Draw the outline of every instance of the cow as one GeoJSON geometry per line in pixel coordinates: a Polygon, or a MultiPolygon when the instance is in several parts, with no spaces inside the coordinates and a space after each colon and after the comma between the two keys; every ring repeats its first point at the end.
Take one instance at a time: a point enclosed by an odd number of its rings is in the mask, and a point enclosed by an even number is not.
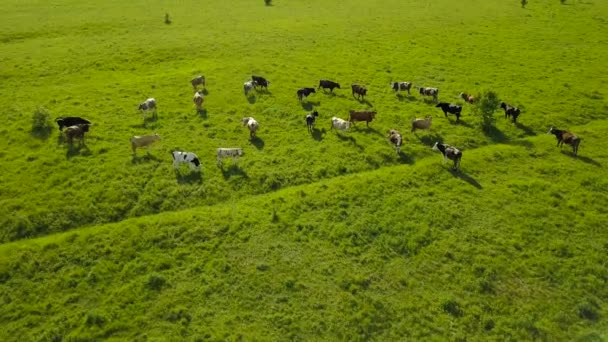
{"type": "Polygon", "coordinates": [[[557,139],[557,147],[563,147],[564,142],[565,143],[572,146],[573,150],[573,154],[576,156],[578,152],[578,148],[580,144],[581,140],[577,135],[568,131],[558,129],[552,126],[548,132],[550,134],[554,134],[557,139]]]}
{"type": "Polygon", "coordinates": [[[253,81],[246,81],[248,82],[244,82],[243,87],[245,95],[248,96],[249,92],[253,90],[255,87],[255,82],[253,81]]]}
{"type": "Polygon", "coordinates": [[[470,95],[466,93],[460,93],[460,95],[459,96],[465,101],[471,104],[473,104],[475,101],[475,99],[473,95],[470,95]]]}
{"type": "Polygon", "coordinates": [[[335,127],[338,130],[347,130],[350,128],[351,124],[351,122],[341,119],[337,117],[332,117],[331,120],[332,123],[330,131],[331,129],[332,131],[335,127]]]}
{"type": "Polygon", "coordinates": [[[256,136],[256,132],[259,128],[259,124],[254,118],[250,117],[246,117],[242,119],[243,126],[247,126],[250,132],[250,139],[252,139],[256,136]]]}
{"type": "Polygon", "coordinates": [[[204,89],[206,86],[206,81],[205,76],[201,75],[194,77],[191,81],[191,83],[195,91],[199,90],[197,88],[198,85],[202,85],[204,89]]]}
{"type": "Polygon", "coordinates": [[[417,128],[418,129],[430,129],[432,122],[432,116],[429,116],[423,119],[419,119],[417,118],[412,120],[412,125],[411,132],[415,132],[417,128]]]}
{"type": "Polygon", "coordinates": [[[160,136],[156,133],[153,135],[139,136],[135,136],[131,137],[130,141],[132,147],[133,155],[136,155],[136,149],[139,148],[146,147],[147,150],[149,150],[149,146],[155,142],[161,140],[160,136]]]}
{"type": "Polygon", "coordinates": [[[461,115],[462,106],[457,105],[443,102],[440,102],[434,107],[441,108],[444,113],[444,114],[447,119],[447,113],[454,114],[457,118],[458,122],[461,115]]]}
{"type": "Polygon", "coordinates": [[[352,90],[352,94],[354,98],[355,94],[357,94],[358,99],[363,99],[363,97],[367,94],[367,90],[364,86],[357,84],[352,84],[351,86],[352,90]]]}
{"type": "Polygon", "coordinates": [[[139,105],[138,109],[144,112],[144,116],[148,111],[153,111],[153,115],[155,118],[156,114],[156,111],[157,107],[156,100],[153,98],[149,98],[143,102],[139,105]]]}
{"type": "Polygon", "coordinates": [[[258,86],[267,89],[270,82],[263,77],[259,76],[252,75],[252,80],[254,84],[254,86],[258,86]]]}
{"type": "Polygon", "coordinates": [[[440,151],[443,156],[443,164],[449,159],[453,161],[454,163],[453,169],[458,171],[460,164],[462,156],[462,152],[456,148],[447,144],[443,144],[436,142],[432,148],[435,151],[440,151]]]}
{"type": "Polygon", "coordinates": [[[203,92],[204,91],[196,91],[193,97],[193,101],[196,106],[197,110],[200,110],[204,101],[203,92]]]}
{"type": "Polygon", "coordinates": [[[435,102],[436,101],[438,100],[438,88],[420,87],[418,87],[419,93],[423,96],[432,96],[435,102]]]}
{"type": "Polygon", "coordinates": [[[312,93],[316,93],[316,90],[313,88],[302,88],[298,90],[297,91],[297,96],[300,102],[301,101],[303,97],[307,97],[312,93]]]}
{"type": "Polygon", "coordinates": [[[408,82],[391,82],[390,85],[392,89],[396,92],[401,91],[407,91],[409,96],[411,94],[410,92],[411,86],[412,88],[412,83],[408,82]]]}
{"type": "Polygon", "coordinates": [[[505,113],[505,118],[512,117],[512,122],[515,123],[517,119],[520,114],[521,113],[519,108],[511,106],[510,105],[503,102],[501,102],[500,108],[504,109],[505,113]]]}
{"type": "Polygon", "coordinates": [[[55,120],[59,127],[59,130],[62,131],[64,127],[66,127],[78,125],[89,125],[92,123],[91,122],[85,119],[78,117],[60,117],[55,120]]]}
{"type": "Polygon", "coordinates": [[[367,126],[368,128],[369,126],[369,122],[373,121],[375,117],[376,113],[375,111],[364,111],[358,112],[351,110],[349,113],[349,122],[353,123],[357,121],[365,121],[367,126]]]}
{"type": "Polygon", "coordinates": [[[223,166],[222,162],[222,158],[228,157],[232,157],[235,163],[239,159],[237,158],[243,155],[243,150],[240,148],[219,148],[216,150],[217,156],[217,162],[219,167],[222,168],[223,166]]]}
{"type": "Polygon", "coordinates": [[[195,170],[200,172],[201,167],[201,163],[197,155],[191,152],[177,151],[170,151],[173,158],[173,165],[175,170],[178,170],[180,163],[186,163],[190,166],[190,170],[195,170]]]}
{"type": "Polygon", "coordinates": [[[340,84],[329,80],[320,80],[319,83],[319,85],[317,89],[323,88],[324,90],[328,88],[330,89],[330,92],[333,92],[333,89],[336,88],[340,89],[340,84]]]}
{"type": "Polygon", "coordinates": [[[80,145],[84,145],[84,137],[85,133],[89,131],[89,124],[78,124],[76,125],[70,126],[65,129],[64,133],[66,138],[69,145],[73,145],[73,139],[76,138],[80,140],[80,145]]]}
{"type": "Polygon", "coordinates": [[[388,137],[390,142],[394,145],[396,149],[396,153],[398,154],[400,153],[400,149],[403,140],[401,135],[397,130],[393,129],[390,129],[388,133],[388,137]]]}
{"type": "Polygon", "coordinates": [[[314,125],[316,118],[319,115],[317,111],[314,111],[306,116],[306,122],[308,129],[308,131],[312,133],[314,125]]]}

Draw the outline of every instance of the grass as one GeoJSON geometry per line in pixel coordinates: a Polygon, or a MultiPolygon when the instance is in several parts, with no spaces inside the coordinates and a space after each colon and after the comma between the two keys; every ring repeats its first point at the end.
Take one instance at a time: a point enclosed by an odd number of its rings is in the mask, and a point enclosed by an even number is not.
{"type": "Polygon", "coordinates": [[[487,340],[599,340],[606,338],[606,209],[605,154],[601,147],[607,109],[605,49],[607,5],[601,2],[531,3],[524,9],[517,3],[479,1],[422,3],[417,1],[287,2],[229,1],[202,7],[199,2],[107,2],[67,1],[52,5],[10,0],[0,3],[4,19],[0,24],[0,114],[4,119],[0,147],[0,285],[2,297],[0,340],[197,340],[201,339],[390,340],[414,339],[487,340]],[[494,91],[500,99],[523,109],[516,126],[496,113],[496,125],[486,134],[478,126],[479,119],[465,103],[461,125],[442,117],[440,110],[417,95],[395,95],[389,87],[390,80],[440,88],[439,101],[462,103],[457,94],[494,91]],[[94,122],[84,147],[68,147],[56,131],[32,135],[32,115],[41,107],[52,116],[81,116],[94,122]],[[370,107],[379,113],[368,129],[361,124],[347,133],[330,132],[329,118],[370,107]],[[558,151],[553,136],[544,134],[551,125],[572,130],[583,138],[578,159],[558,151]],[[451,173],[429,147],[438,139],[463,149],[462,174],[451,173]],[[169,150],[180,149],[196,152],[204,164],[200,176],[183,169],[173,172],[169,150]],[[319,92],[300,104],[295,95],[297,88],[315,86],[322,77],[342,83],[335,95],[319,92]],[[198,74],[206,75],[208,92],[202,114],[195,111],[189,79],[198,74]],[[241,84],[255,73],[272,81],[268,92],[245,98],[241,84]],[[219,147],[242,147],[246,154],[235,165],[227,159],[222,170],[216,166],[214,150],[219,147]],[[129,137],[157,132],[163,140],[132,157],[129,137]],[[149,96],[158,99],[158,120],[143,119],[136,106],[149,96]],[[411,118],[435,115],[431,132],[408,133],[411,118]],[[393,127],[404,133],[403,153],[397,156],[384,135],[393,127]],[[240,119],[252,115],[262,127],[252,142],[240,119]],[[307,135],[304,117],[313,108],[320,112],[315,134],[307,135]],[[352,98],[348,85],[357,82],[368,86],[367,102],[352,98]],[[165,13],[170,14],[171,25],[164,24],[165,13]]]}

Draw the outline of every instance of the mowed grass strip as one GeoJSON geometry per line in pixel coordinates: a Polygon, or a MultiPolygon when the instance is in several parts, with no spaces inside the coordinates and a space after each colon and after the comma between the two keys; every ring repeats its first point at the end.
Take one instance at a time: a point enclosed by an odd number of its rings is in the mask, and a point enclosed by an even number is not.
{"type": "Polygon", "coordinates": [[[547,135],[521,140],[518,144],[489,146],[464,152],[461,173],[452,173],[437,155],[416,163],[339,177],[214,206],[131,219],[118,223],[0,246],[0,290],[3,302],[0,318],[1,340],[76,340],[121,339],[134,340],[243,339],[286,340],[401,340],[405,339],[552,340],[601,339],[605,337],[608,270],[605,266],[608,183],[602,171],[608,159],[600,141],[608,123],[602,121],[575,129],[585,137],[579,159],[554,147],[554,137],[547,135]]]}

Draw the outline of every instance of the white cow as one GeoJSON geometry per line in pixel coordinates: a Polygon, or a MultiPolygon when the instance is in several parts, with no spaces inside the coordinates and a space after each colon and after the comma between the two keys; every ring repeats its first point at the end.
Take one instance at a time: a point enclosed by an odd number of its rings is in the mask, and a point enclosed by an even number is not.
{"type": "Polygon", "coordinates": [[[254,81],[247,81],[246,83],[245,81],[243,86],[245,95],[248,96],[248,93],[254,89],[255,85],[254,81]]]}
{"type": "Polygon", "coordinates": [[[161,140],[160,136],[156,133],[153,135],[139,136],[135,136],[131,137],[130,141],[132,146],[133,153],[135,156],[136,152],[137,147],[138,148],[145,147],[149,150],[149,146],[155,142],[161,140]]]}
{"type": "Polygon", "coordinates": [[[193,97],[193,101],[196,106],[197,110],[200,110],[204,101],[203,92],[204,91],[196,91],[193,97]]]}
{"type": "Polygon", "coordinates": [[[156,101],[154,98],[149,98],[143,102],[139,105],[138,109],[143,111],[145,116],[147,112],[152,110],[153,111],[153,115],[155,118],[156,114],[156,110],[157,106],[156,101]]]}
{"type": "Polygon", "coordinates": [[[241,148],[219,148],[215,151],[217,151],[217,160],[219,168],[223,167],[222,162],[222,158],[228,157],[232,157],[235,163],[236,163],[238,157],[243,155],[243,152],[241,148]]]}
{"type": "Polygon", "coordinates": [[[339,130],[347,130],[350,128],[351,124],[351,122],[341,119],[337,117],[332,117],[331,122],[332,120],[332,125],[330,130],[332,130],[335,128],[339,130]]]}
{"type": "Polygon", "coordinates": [[[250,117],[246,117],[242,119],[243,125],[247,126],[250,132],[250,139],[252,139],[254,138],[259,127],[259,124],[254,118],[250,117]]]}
{"type": "Polygon", "coordinates": [[[173,165],[176,170],[179,168],[179,163],[188,163],[191,170],[200,171],[201,167],[200,161],[197,155],[191,152],[175,151],[171,152],[173,159],[173,165]]]}

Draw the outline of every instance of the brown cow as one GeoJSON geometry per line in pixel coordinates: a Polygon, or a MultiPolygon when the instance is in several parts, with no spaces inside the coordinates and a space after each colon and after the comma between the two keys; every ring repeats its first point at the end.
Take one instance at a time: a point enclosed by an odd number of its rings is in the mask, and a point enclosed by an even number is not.
{"type": "Polygon", "coordinates": [[[369,126],[369,122],[373,121],[375,117],[376,113],[375,111],[364,111],[358,112],[351,110],[350,113],[349,117],[349,121],[353,123],[353,125],[355,121],[366,121],[366,124],[368,128],[369,126]]]}

